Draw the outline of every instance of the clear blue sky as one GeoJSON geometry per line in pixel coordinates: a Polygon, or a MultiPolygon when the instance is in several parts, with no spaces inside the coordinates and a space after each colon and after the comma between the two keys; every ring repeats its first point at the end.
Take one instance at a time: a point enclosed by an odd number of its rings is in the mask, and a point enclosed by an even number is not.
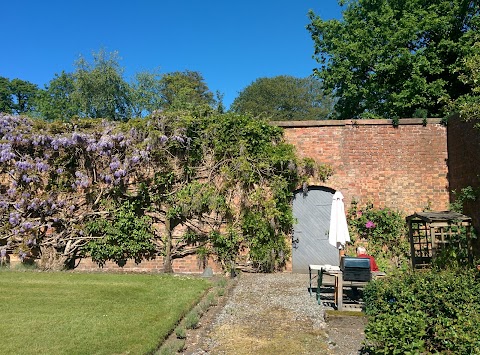
{"type": "Polygon", "coordinates": [[[104,49],[108,52],[118,51],[121,58],[120,64],[125,70],[125,77],[128,81],[136,72],[159,69],[161,73],[189,70],[200,71],[211,91],[218,90],[224,94],[224,103],[228,107],[241,90],[260,77],[272,77],[277,75],[308,76],[317,65],[313,58],[313,42],[305,27],[308,23],[307,13],[310,8],[324,19],[341,18],[341,9],[336,0],[202,0],[156,0],[114,1],[110,0],[54,1],[25,0],[20,2],[2,1],[0,27],[1,35],[0,76],[12,79],[17,78],[35,83],[41,88],[63,70],[73,73],[75,60],[81,55],[91,61],[91,53],[104,49]]]}

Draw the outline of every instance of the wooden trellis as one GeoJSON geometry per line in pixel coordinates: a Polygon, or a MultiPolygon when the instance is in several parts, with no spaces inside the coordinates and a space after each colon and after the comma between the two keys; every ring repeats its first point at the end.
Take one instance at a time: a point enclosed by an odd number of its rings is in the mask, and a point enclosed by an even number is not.
{"type": "Polygon", "coordinates": [[[413,268],[428,268],[432,260],[438,252],[448,244],[459,243],[458,233],[459,234],[460,227],[466,227],[467,239],[470,239],[471,225],[471,218],[456,212],[446,211],[441,212],[421,212],[411,215],[406,218],[409,229],[409,238],[411,249],[411,258],[413,268]]]}

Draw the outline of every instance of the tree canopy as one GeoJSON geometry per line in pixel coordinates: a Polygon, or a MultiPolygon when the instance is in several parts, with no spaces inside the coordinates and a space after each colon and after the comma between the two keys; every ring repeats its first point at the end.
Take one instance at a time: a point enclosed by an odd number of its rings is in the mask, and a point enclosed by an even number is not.
{"type": "Polygon", "coordinates": [[[255,116],[263,115],[273,120],[315,120],[328,118],[333,112],[333,100],[331,96],[324,94],[322,83],[318,80],[312,77],[302,78],[298,78],[291,76],[283,75],[270,78],[259,78],[242,91],[232,104],[231,110],[240,113],[249,113],[255,116]]]}
{"type": "Polygon", "coordinates": [[[73,100],[78,105],[80,117],[99,118],[108,118],[116,120],[125,120],[131,117],[130,87],[123,77],[123,68],[120,67],[117,51],[109,54],[102,50],[93,54],[93,63],[88,62],[83,56],[76,63],[76,70],[73,74],[74,83],[73,100]]]}
{"type": "Polygon", "coordinates": [[[310,23],[307,27],[315,44],[315,56],[321,67],[315,70],[315,75],[324,81],[325,88],[334,93],[338,100],[335,107],[341,119],[368,117],[412,117],[421,112],[431,117],[444,116],[448,110],[448,102],[471,92],[471,85],[459,76],[464,64],[461,60],[472,53],[474,43],[480,41],[480,1],[442,0],[429,1],[425,0],[357,0],[347,1],[341,0],[340,5],[345,6],[342,19],[323,20],[312,11],[309,13],[310,23]]]}
{"type": "Polygon", "coordinates": [[[124,70],[120,63],[120,58],[117,52],[109,53],[101,50],[92,54],[93,60],[89,61],[86,57],[82,56],[75,62],[75,70],[72,74],[64,71],[56,75],[43,89],[38,89],[36,85],[19,79],[10,80],[6,78],[0,77],[0,112],[19,114],[25,114],[49,120],[62,120],[67,121],[74,117],[85,118],[102,118],[120,121],[125,121],[133,117],[144,117],[157,110],[167,110],[216,109],[222,111],[222,95],[217,93],[216,100],[199,72],[187,70],[186,71],[161,74],[157,71],[146,71],[135,74],[132,80],[128,81],[124,78],[124,70]]]}
{"type": "Polygon", "coordinates": [[[204,80],[203,76],[198,72],[187,70],[186,71],[169,73],[165,74],[160,80],[160,95],[162,104],[161,106],[165,109],[173,109],[177,110],[182,109],[191,109],[200,105],[205,105],[211,108],[214,104],[214,95],[210,91],[204,80]]]}
{"type": "Polygon", "coordinates": [[[460,97],[456,100],[452,101],[451,106],[451,111],[459,113],[462,119],[469,121],[470,120],[476,120],[476,128],[480,128],[480,42],[477,42],[474,47],[474,52],[472,55],[468,56],[463,59],[464,69],[460,74],[460,80],[466,84],[472,86],[472,91],[469,93],[460,97]]]}
{"type": "Polygon", "coordinates": [[[0,77],[0,112],[19,114],[23,114],[35,110],[36,102],[36,98],[39,91],[38,86],[27,81],[16,78],[10,81],[8,78],[0,77]]]}
{"type": "Polygon", "coordinates": [[[62,74],[56,74],[54,79],[51,80],[44,90],[39,90],[37,101],[39,115],[45,119],[50,120],[68,120],[75,116],[80,116],[81,112],[79,105],[74,99],[75,85],[75,81],[73,75],[62,71],[62,74]]]}

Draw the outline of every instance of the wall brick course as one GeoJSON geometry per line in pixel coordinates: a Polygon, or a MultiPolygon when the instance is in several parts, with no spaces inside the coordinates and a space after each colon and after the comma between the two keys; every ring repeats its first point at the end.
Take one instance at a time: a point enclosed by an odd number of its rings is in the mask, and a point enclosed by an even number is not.
{"type": "Polygon", "coordinates": [[[394,127],[390,120],[327,121],[291,122],[276,122],[272,123],[283,127],[286,141],[294,145],[299,156],[314,158],[317,162],[332,164],[335,174],[325,183],[311,181],[312,185],[324,186],[339,190],[344,194],[347,209],[353,198],[363,203],[370,201],[377,207],[391,207],[408,214],[421,211],[430,203],[433,209],[444,210],[448,208],[449,198],[447,174],[447,130],[438,119],[428,119],[426,127],[419,119],[403,119],[398,127],[394,127]],[[308,135],[308,140],[303,139],[308,135]],[[310,133],[306,134],[307,129],[310,133]]]}
{"type": "MultiPolygon", "coordinates": [[[[330,163],[334,170],[334,175],[324,183],[317,181],[310,181],[310,185],[323,186],[342,191],[347,209],[353,199],[363,203],[370,201],[377,207],[390,207],[401,211],[407,215],[423,210],[429,204],[433,210],[447,210],[449,202],[449,184],[448,177],[455,178],[454,186],[460,186],[467,181],[472,182],[473,176],[458,176],[448,171],[447,160],[456,171],[470,167],[469,163],[458,158],[461,153],[455,155],[455,162],[448,161],[447,144],[447,128],[441,124],[439,119],[428,119],[426,127],[420,119],[401,119],[399,127],[393,127],[391,120],[368,120],[275,122],[271,123],[283,127],[286,141],[294,145],[299,156],[313,158],[319,163],[330,163]]],[[[101,270],[108,271],[146,271],[163,272],[163,258],[158,256],[155,260],[144,261],[138,265],[129,260],[123,268],[109,261],[101,270]]],[[[173,260],[173,272],[202,273],[203,269],[195,255],[173,260]]],[[[98,266],[89,259],[82,259],[78,266],[78,270],[99,270],[98,266]]],[[[221,267],[212,257],[208,263],[215,273],[222,273],[221,267]]],[[[286,271],[291,271],[291,259],[287,264],[286,271]]]]}

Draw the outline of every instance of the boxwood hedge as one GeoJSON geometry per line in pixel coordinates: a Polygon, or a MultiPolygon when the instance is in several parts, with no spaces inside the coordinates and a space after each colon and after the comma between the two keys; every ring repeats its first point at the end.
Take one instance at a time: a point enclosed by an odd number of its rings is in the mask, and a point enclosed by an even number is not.
{"type": "Polygon", "coordinates": [[[366,329],[365,351],[372,354],[480,354],[480,272],[473,269],[453,269],[451,270],[434,270],[410,272],[372,282],[365,288],[364,297],[369,320],[366,329]]]}

